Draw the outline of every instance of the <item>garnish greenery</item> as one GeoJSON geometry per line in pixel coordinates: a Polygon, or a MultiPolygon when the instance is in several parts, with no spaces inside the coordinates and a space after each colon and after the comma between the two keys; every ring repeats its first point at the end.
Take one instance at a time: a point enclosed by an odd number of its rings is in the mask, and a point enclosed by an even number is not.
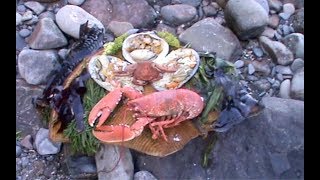
{"type": "Polygon", "coordinates": [[[177,48],[180,48],[181,47],[180,42],[177,37],[170,33],[166,31],[161,31],[157,32],[157,34],[159,37],[164,39],[169,45],[170,46],[177,48]]]}
{"type": "Polygon", "coordinates": [[[116,54],[119,50],[121,50],[124,40],[129,36],[127,35],[129,34],[125,33],[120,36],[116,38],[115,39],[113,42],[109,42],[103,45],[104,46],[104,50],[103,54],[106,55],[112,55],[116,54]]]}
{"type": "Polygon", "coordinates": [[[89,126],[88,121],[88,116],[92,108],[101,98],[105,96],[105,90],[96,83],[91,79],[89,79],[86,83],[87,92],[85,94],[83,99],[83,103],[85,112],[84,118],[85,130],[82,132],[77,132],[76,128],[76,124],[74,120],[70,123],[69,123],[67,128],[64,130],[64,134],[71,142],[71,149],[72,153],[81,153],[91,155],[89,154],[94,154],[97,150],[100,144],[99,140],[98,140],[93,136],[92,131],[93,127],[89,126]]]}

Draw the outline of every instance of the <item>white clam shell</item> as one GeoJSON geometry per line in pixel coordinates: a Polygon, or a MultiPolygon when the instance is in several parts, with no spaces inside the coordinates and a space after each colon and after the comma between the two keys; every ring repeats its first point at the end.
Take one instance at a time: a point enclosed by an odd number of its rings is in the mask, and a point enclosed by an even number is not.
{"type": "MultiPolygon", "coordinates": [[[[131,63],[136,63],[137,61],[146,60],[157,60],[162,59],[168,54],[169,50],[169,46],[167,42],[163,39],[156,35],[156,33],[152,31],[150,31],[146,32],[133,34],[129,36],[124,40],[122,48],[122,54],[125,59],[131,63]],[[133,55],[133,57],[128,50],[128,48],[132,48],[132,45],[133,41],[137,40],[138,37],[141,37],[141,35],[147,35],[153,39],[161,41],[160,42],[162,51],[158,54],[157,53],[153,54],[152,54],[143,47],[135,49],[133,55]],[[149,58],[150,56],[151,58],[151,59],[149,58]],[[138,54],[141,53],[143,54],[138,54]],[[153,56],[156,55],[155,57],[153,56]]],[[[145,40],[144,41],[144,42],[148,42],[150,41],[149,38],[145,40]]],[[[131,54],[133,52],[132,50],[131,54]]]]}
{"type": "Polygon", "coordinates": [[[90,60],[88,64],[88,70],[91,76],[91,77],[95,82],[108,91],[112,91],[116,88],[115,85],[110,82],[111,80],[116,82],[121,83],[122,87],[129,86],[141,91],[142,91],[144,87],[135,85],[132,83],[133,77],[127,76],[114,76],[113,71],[114,70],[124,70],[125,67],[130,64],[126,61],[125,61],[113,56],[101,55],[94,55],[90,60]]]}
{"type": "Polygon", "coordinates": [[[188,80],[190,80],[197,71],[200,64],[200,58],[197,52],[194,50],[190,48],[180,48],[169,53],[164,59],[155,61],[155,63],[162,64],[169,64],[173,63],[174,64],[178,64],[178,69],[176,72],[170,73],[165,73],[163,74],[163,78],[159,80],[152,83],[152,85],[156,90],[161,91],[171,89],[175,89],[179,88],[185,84],[188,80]],[[175,79],[179,79],[178,85],[174,88],[167,88],[167,86],[166,85],[174,81],[175,79]]]}

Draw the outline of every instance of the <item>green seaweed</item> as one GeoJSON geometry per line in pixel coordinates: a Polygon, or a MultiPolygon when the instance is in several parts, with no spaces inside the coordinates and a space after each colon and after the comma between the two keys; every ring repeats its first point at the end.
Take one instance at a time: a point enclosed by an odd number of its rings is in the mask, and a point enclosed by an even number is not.
{"type": "Polygon", "coordinates": [[[181,47],[180,42],[177,37],[170,33],[166,31],[160,31],[156,33],[158,34],[157,35],[165,40],[169,45],[170,46],[177,48],[180,48],[181,47]]]}
{"type": "Polygon", "coordinates": [[[103,45],[104,49],[104,50],[103,54],[108,55],[114,55],[120,51],[122,47],[124,40],[129,36],[127,35],[129,34],[125,33],[120,36],[116,38],[115,39],[113,42],[109,42],[103,45]]]}

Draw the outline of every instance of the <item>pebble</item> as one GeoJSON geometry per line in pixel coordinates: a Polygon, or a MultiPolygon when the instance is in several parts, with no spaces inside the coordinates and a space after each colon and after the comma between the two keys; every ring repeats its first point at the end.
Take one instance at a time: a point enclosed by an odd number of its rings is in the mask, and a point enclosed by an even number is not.
{"type": "Polygon", "coordinates": [[[20,24],[21,24],[22,20],[22,16],[18,13],[16,13],[16,26],[20,24]]]}
{"type": "Polygon", "coordinates": [[[23,13],[26,11],[26,7],[22,4],[17,6],[17,11],[23,13]]]}
{"type": "Polygon", "coordinates": [[[268,25],[273,28],[274,28],[278,27],[279,23],[280,20],[278,15],[274,14],[269,17],[268,25]]]}
{"type": "Polygon", "coordinates": [[[31,33],[32,32],[28,29],[22,29],[19,31],[19,35],[24,38],[29,36],[31,33]]]}
{"type": "Polygon", "coordinates": [[[301,68],[304,67],[304,60],[300,58],[296,58],[298,59],[295,59],[291,65],[291,69],[293,73],[294,73],[301,68]]]}
{"type": "Polygon", "coordinates": [[[285,36],[293,32],[293,29],[291,28],[289,27],[291,26],[285,25],[284,24],[282,28],[283,36],[285,36]]]}
{"type": "Polygon", "coordinates": [[[256,47],[254,48],[253,49],[253,53],[258,57],[262,57],[263,56],[263,52],[261,48],[257,47],[256,47]]]}
{"type": "Polygon", "coordinates": [[[24,5],[29,8],[38,15],[45,10],[45,7],[41,4],[39,2],[33,1],[27,1],[29,2],[25,2],[24,5]]]}
{"type": "Polygon", "coordinates": [[[83,4],[85,0],[68,0],[69,5],[70,4],[79,6],[83,4]]]}
{"type": "Polygon", "coordinates": [[[28,135],[24,137],[21,141],[21,146],[23,146],[25,148],[29,149],[33,149],[32,140],[32,136],[30,135],[28,135]]]}
{"type": "Polygon", "coordinates": [[[28,165],[29,161],[28,157],[22,157],[21,160],[21,164],[22,168],[24,168],[28,165]]]}
{"type": "Polygon", "coordinates": [[[253,75],[248,75],[246,79],[249,81],[257,81],[258,79],[259,78],[253,75]]]}
{"type": "Polygon", "coordinates": [[[22,151],[22,150],[20,146],[16,146],[16,157],[19,157],[21,155],[22,151]]]}
{"type": "Polygon", "coordinates": [[[251,76],[255,71],[255,69],[253,65],[252,64],[248,64],[248,72],[251,76]]]}
{"type": "Polygon", "coordinates": [[[295,11],[295,9],[294,5],[290,3],[287,3],[283,5],[283,12],[291,16],[295,11]]]}
{"type": "Polygon", "coordinates": [[[277,89],[281,88],[280,87],[280,83],[281,84],[279,80],[275,80],[273,84],[272,83],[272,88],[277,89]]]}
{"type": "Polygon", "coordinates": [[[24,21],[31,20],[33,18],[33,14],[32,11],[28,10],[22,15],[22,19],[20,20],[24,21]]]}
{"type": "Polygon", "coordinates": [[[288,20],[291,15],[286,13],[279,13],[279,16],[284,20],[288,20]]]}
{"type": "Polygon", "coordinates": [[[237,60],[234,64],[236,68],[242,68],[244,65],[244,61],[240,60],[237,60]]]}
{"type": "Polygon", "coordinates": [[[278,39],[278,41],[282,39],[282,36],[277,32],[275,32],[274,36],[277,41],[278,39]]]}
{"type": "Polygon", "coordinates": [[[279,73],[278,74],[277,72],[276,77],[279,81],[283,81],[283,75],[279,73]]]}
{"type": "Polygon", "coordinates": [[[261,91],[266,91],[270,89],[271,85],[267,79],[262,79],[255,81],[253,84],[261,91]]]}
{"type": "Polygon", "coordinates": [[[293,74],[289,66],[287,66],[277,65],[275,68],[277,73],[281,73],[283,75],[293,75],[293,74]]]}
{"type": "Polygon", "coordinates": [[[157,180],[157,178],[155,178],[153,174],[152,174],[148,171],[142,170],[144,171],[139,171],[134,174],[134,178],[132,179],[137,180],[157,180]]]}
{"type": "Polygon", "coordinates": [[[280,86],[279,96],[282,98],[290,99],[290,89],[291,83],[289,79],[287,79],[283,81],[280,86]]]}

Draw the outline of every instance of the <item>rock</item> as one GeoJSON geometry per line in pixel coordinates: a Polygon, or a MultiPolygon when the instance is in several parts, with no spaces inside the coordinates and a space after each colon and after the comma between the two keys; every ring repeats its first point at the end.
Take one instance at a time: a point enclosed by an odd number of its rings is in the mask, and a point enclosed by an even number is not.
{"type": "Polygon", "coordinates": [[[291,89],[291,97],[294,99],[300,100],[304,100],[304,68],[301,68],[300,70],[295,73],[292,80],[291,89]]]}
{"type": "Polygon", "coordinates": [[[283,25],[282,28],[283,36],[286,36],[294,31],[293,28],[287,25],[283,25]]]}
{"type": "Polygon", "coordinates": [[[24,13],[26,11],[26,7],[22,4],[21,4],[17,6],[17,11],[21,13],[24,13]]]}
{"type": "Polygon", "coordinates": [[[45,7],[38,2],[34,1],[27,1],[29,2],[25,2],[24,5],[29,8],[38,15],[45,10],[45,7]]]}
{"type": "Polygon", "coordinates": [[[22,16],[21,20],[24,21],[26,21],[32,19],[33,16],[32,11],[28,10],[22,15],[22,16]]]}
{"type": "Polygon", "coordinates": [[[279,42],[282,38],[282,36],[277,32],[275,32],[274,36],[276,41],[277,39],[279,42]]]}
{"type": "Polygon", "coordinates": [[[270,9],[269,10],[269,5],[267,0],[254,0],[261,5],[263,7],[267,14],[268,14],[270,9]]]}
{"type": "Polygon", "coordinates": [[[283,81],[283,75],[279,73],[278,74],[277,72],[276,77],[279,81],[283,81]]]}
{"type": "Polygon", "coordinates": [[[32,25],[36,24],[39,20],[40,19],[36,16],[34,15],[31,17],[33,18],[24,22],[26,25],[32,25]]]}
{"type": "Polygon", "coordinates": [[[88,27],[93,27],[95,23],[99,28],[104,29],[104,27],[102,23],[96,18],[87,12],[83,9],[77,6],[73,5],[66,5],[59,10],[56,15],[56,22],[60,29],[65,33],[75,38],[79,38],[80,25],[86,23],[88,20],[88,27]]]}
{"type": "Polygon", "coordinates": [[[42,51],[27,49],[22,51],[21,51],[18,57],[18,66],[20,74],[27,82],[27,83],[35,85],[44,84],[48,79],[53,70],[55,70],[60,67],[59,63],[58,62],[58,56],[56,51],[50,50],[44,50],[42,51]]]}
{"type": "Polygon", "coordinates": [[[293,33],[286,36],[281,40],[284,45],[294,54],[295,58],[304,58],[304,35],[300,33],[293,33]]]}
{"type": "Polygon", "coordinates": [[[237,60],[234,64],[236,68],[242,68],[244,65],[244,61],[240,60],[237,60]]]}
{"type": "Polygon", "coordinates": [[[224,9],[228,1],[229,0],[216,0],[216,1],[220,7],[224,9]]]}
{"type": "Polygon", "coordinates": [[[102,144],[99,149],[95,156],[98,174],[98,179],[100,180],[117,179],[125,180],[129,180],[133,179],[133,174],[134,168],[131,154],[129,150],[130,149],[109,144],[102,144]],[[122,155],[120,157],[120,153],[121,151],[122,155]],[[120,160],[118,159],[121,158],[120,160]]]}
{"type": "Polygon", "coordinates": [[[235,0],[229,0],[224,10],[225,19],[227,23],[233,30],[241,40],[245,40],[259,36],[264,30],[268,23],[268,14],[263,8],[260,4],[253,0],[245,0],[241,1],[235,0]]]}
{"type": "Polygon", "coordinates": [[[262,57],[263,56],[263,52],[261,48],[257,47],[256,47],[254,48],[253,49],[253,53],[258,57],[262,57]]]}
{"type": "Polygon", "coordinates": [[[132,24],[136,28],[142,28],[150,26],[153,26],[157,15],[154,9],[144,0],[127,1],[109,0],[108,1],[102,0],[86,0],[84,4],[83,3],[81,7],[89,13],[101,21],[104,26],[107,27],[109,23],[113,20],[113,21],[128,22],[132,24]]]}
{"type": "Polygon", "coordinates": [[[268,63],[264,61],[260,62],[261,61],[254,61],[251,63],[255,69],[256,72],[260,72],[264,75],[267,76],[269,75],[271,71],[268,63]]]}
{"type": "Polygon", "coordinates": [[[233,62],[235,62],[238,58],[241,55],[242,51],[239,40],[237,38],[230,30],[224,27],[219,24],[212,18],[206,18],[196,23],[186,30],[179,35],[179,40],[185,44],[190,43],[192,48],[198,51],[206,51],[216,53],[217,57],[233,62]]]}
{"type": "Polygon", "coordinates": [[[248,72],[251,76],[255,71],[255,69],[253,65],[252,64],[248,64],[248,72]]]}
{"type": "Polygon", "coordinates": [[[28,135],[24,137],[21,141],[21,146],[22,146],[30,150],[33,149],[32,140],[32,136],[30,135],[28,135]]]}
{"type": "Polygon", "coordinates": [[[84,176],[89,174],[92,175],[96,174],[97,173],[97,169],[94,156],[76,155],[72,155],[74,156],[70,156],[66,159],[66,163],[68,164],[70,175],[75,179],[84,179],[84,176]]]}
{"type": "Polygon", "coordinates": [[[201,165],[203,156],[203,152],[207,146],[208,139],[205,140],[201,137],[196,138],[188,143],[182,150],[169,156],[163,158],[137,154],[137,159],[136,168],[140,170],[145,170],[153,173],[156,178],[163,179],[259,179],[267,177],[270,179],[303,179],[304,173],[304,102],[290,99],[284,99],[272,97],[262,98],[262,102],[265,108],[259,115],[249,118],[231,129],[225,133],[217,133],[217,140],[211,152],[208,156],[208,166],[205,170],[201,165]],[[276,174],[282,171],[286,168],[278,169],[275,173],[276,164],[285,165],[286,161],[282,162],[283,158],[278,158],[273,155],[280,152],[286,156],[290,166],[290,168],[280,174],[276,174]],[[297,176],[295,172],[298,170],[302,173],[297,176]]]}
{"type": "Polygon", "coordinates": [[[271,85],[267,79],[260,79],[256,81],[252,84],[258,88],[258,90],[262,91],[266,91],[270,89],[271,85]]]}
{"type": "Polygon", "coordinates": [[[61,143],[62,142],[52,142],[49,138],[49,131],[48,129],[40,128],[37,134],[36,133],[35,141],[35,145],[37,152],[41,155],[56,154],[60,151],[61,143]]]}
{"type": "Polygon", "coordinates": [[[304,67],[304,60],[300,58],[296,58],[298,59],[295,59],[291,65],[291,69],[294,74],[298,69],[299,69],[303,67],[304,67]]]}
{"type": "Polygon", "coordinates": [[[16,13],[16,26],[22,23],[22,16],[18,13],[16,13]]]}
{"type": "Polygon", "coordinates": [[[32,103],[32,98],[35,97],[42,95],[43,88],[41,88],[37,86],[31,86],[24,81],[24,80],[20,78],[19,80],[17,77],[16,82],[16,129],[17,131],[21,131],[21,135],[22,137],[26,136],[30,134],[36,134],[39,128],[43,126],[41,122],[42,122],[42,118],[41,118],[39,113],[35,108],[32,103]]]}
{"type": "Polygon", "coordinates": [[[281,84],[279,80],[275,80],[273,84],[272,83],[272,88],[277,89],[279,89],[281,84]]]}
{"type": "Polygon", "coordinates": [[[273,28],[277,28],[279,24],[279,22],[280,20],[278,15],[274,14],[269,17],[268,25],[273,28]]]}
{"type": "Polygon", "coordinates": [[[291,83],[289,79],[285,79],[284,82],[283,80],[280,86],[279,96],[282,98],[290,99],[290,89],[291,83]]]}
{"type": "Polygon", "coordinates": [[[69,4],[79,6],[84,3],[85,0],[68,0],[68,2],[69,4]]]}
{"type": "Polygon", "coordinates": [[[154,177],[150,172],[146,171],[139,171],[135,173],[133,179],[134,180],[156,180],[158,179],[154,177]]]}
{"type": "Polygon", "coordinates": [[[174,35],[178,34],[176,33],[176,29],[170,26],[163,23],[159,23],[156,28],[156,31],[165,31],[169,32],[174,35]]]}
{"type": "Polygon", "coordinates": [[[28,167],[29,161],[28,157],[22,157],[21,160],[21,164],[22,168],[26,168],[27,165],[28,167]]]}
{"type": "Polygon", "coordinates": [[[283,75],[293,75],[293,74],[289,66],[286,66],[279,65],[275,66],[275,69],[277,73],[281,73],[283,75]]]}
{"type": "Polygon", "coordinates": [[[44,18],[39,21],[39,22],[32,33],[28,42],[31,48],[36,49],[50,49],[62,47],[68,44],[68,42],[64,35],[56,25],[52,19],[48,18],[44,18]]]}
{"type": "Polygon", "coordinates": [[[205,16],[208,17],[215,16],[218,12],[217,8],[210,4],[211,5],[204,6],[203,9],[205,16]]]}
{"type": "Polygon", "coordinates": [[[265,36],[271,39],[275,36],[276,31],[274,29],[267,27],[266,27],[262,34],[261,35],[261,36],[265,36]]]}
{"type": "Polygon", "coordinates": [[[22,29],[19,31],[19,35],[24,38],[30,35],[31,33],[31,31],[27,29],[22,29]]]}
{"type": "Polygon", "coordinates": [[[290,16],[295,12],[295,8],[293,4],[289,3],[287,3],[283,5],[283,12],[290,15],[290,16]]]}
{"type": "Polygon", "coordinates": [[[279,12],[282,8],[283,5],[281,1],[279,0],[268,0],[268,3],[271,10],[276,10],[274,11],[279,12]]]}
{"type": "Polygon", "coordinates": [[[60,59],[65,60],[68,54],[69,50],[67,49],[60,49],[58,52],[58,54],[60,58],[60,59]]]}
{"type": "Polygon", "coordinates": [[[131,23],[125,22],[111,21],[107,28],[112,32],[113,32],[116,37],[117,37],[125,33],[129,30],[134,28],[131,23]]]}
{"type": "Polygon", "coordinates": [[[55,18],[55,14],[53,12],[49,11],[46,11],[42,13],[38,16],[39,19],[48,18],[52,19],[53,21],[57,20],[55,18]]]}
{"type": "Polygon", "coordinates": [[[19,157],[21,155],[22,151],[20,146],[16,146],[16,157],[19,157]]]}
{"type": "Polygon", "coordinates": [[[284,12],[280,13],[279,12],[279,17],[280,17],[284,20],[288,20],[289,19],[291,15],[287,13],[282,13],[284,12]]]}
{"type": "Polygon", "coordinates": [[[249,75],[245,78],[249,81],[257,81],[259,79],[255,76],[253,75],[249,75]]]}
{"type": "Polygon", "coordinates": [[[194,19],[197,13],[197,11],[193,6],[184,4],[177,4],[175,5],[169,5],[162,7],[160,13],[164,20],[171,24],[173,24],[177,25],[177,26],[190,21],[194,19]]]}
{"type": "Polygon", "coordinates": [[[24,38],[21,37],[17,31],[16,33],[16,50],[20,51],[27,45],[24,39],[24,38]]]}
{"type": "Polygon", "coordinates": [[[289,65],[293,60],[293,55],[291,51],[283,44],[282,43],[277,41],[273,41],[266,37],[262,36],[260,36],[259,41],[264,51],[268,54],[269,54],[273,61],[276,62],[281,65],[289,65]]]}
{"type": "Polygon", "coordinates": [[[201,0],[172,0],[172,4],[185,4],[190,5],[194,7],[196,7],[200,5],[201,4],[201,0]]]}
{"type": "Polygon", "coordinates": [[[295,14],[292,17],[292,27],[294,28],[295,32],[304,34],[304,8],[300,8],[302,9],[297,10],[295,14]]]}

